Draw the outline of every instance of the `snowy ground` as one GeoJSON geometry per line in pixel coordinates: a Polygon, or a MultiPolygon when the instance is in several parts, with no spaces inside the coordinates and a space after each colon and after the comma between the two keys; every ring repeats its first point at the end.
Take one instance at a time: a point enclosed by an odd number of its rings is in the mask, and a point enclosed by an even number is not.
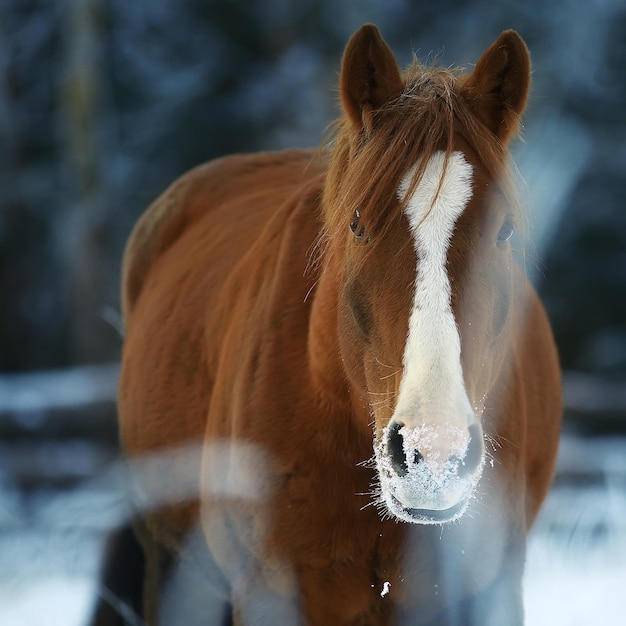
{"type": "Polygon", "coordinates": [[[531,538],[526,574],[525,596],[526,595],[527,626],[580,626],[626,624],[626,437],[588,440],[564,438],[561,445],[557,480],[546,502],[531,538]]]}
{"type": "MultiPolygon", "coordinates": [[[[586,442],[566,437],[562,446],[557,480],[531,538],[525,588],[528,626],[588,626],[594,624],[622,624],[626,611],[626,438],[596,439],[586,442]]],[[[96,575],[104,530],[124,518],[125,506],[119,495],[119,479],[114,469],[76,488],[51,491],[32,491],[28,497],[0,483],[0,622],[4,626],[84,626],[97,590],[96,575]]]]}

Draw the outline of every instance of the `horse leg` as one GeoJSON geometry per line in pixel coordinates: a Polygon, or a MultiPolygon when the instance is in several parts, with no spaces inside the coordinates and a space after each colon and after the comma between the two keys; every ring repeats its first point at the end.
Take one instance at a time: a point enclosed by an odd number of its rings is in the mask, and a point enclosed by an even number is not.
{"type": "Polygon", "coordinates": [[[143,610],[145,621],[148,626],[157,626],[159,623],[160,602],[162,590],[171,568],[173,559],[171,553],[156,541],[148,537],[144,534],[141,539],[145,560],[145,571],[142,594],[143,600],[143,610]]]}
{"type": "Polygon", "coordinates": [[[524,626],[522,590],[522,567],[516,571],[508,571],[509,568],[503,568],[499,573],[496,579],[484,590],[447,609],[445,613],[428,626],[524,626]]]}
{"type": "Polygon", "coordinates": [[[142,623],[142,583],[145,565],[143,552],[130,524],[113,531],[107,540],[105,550],[105,560],[101,571],[97,603],[90,621],[90,626],[125,626],[142,623]]]}
{"type": "Polygon", "coordinates": [[[233,626],[233,616],[228,585],[206,545],[203,535],[197,529],[189,533],[176,556],[170,558],[165,579],[161,579],[157,593],[159,598],[158,619],[153,623],[159,626],[177,626],[181,624],[188,626],[233,626]]]}
{"type": "MultiPolygon", "coordinates": [[[[487,508],[493,515],[488,519],[478,515],[454,526],[444,528],[428,527],[414,528],[407,543],[407,559],[402,574],[406,582],[405,601],[400,603],[394,624],[398,626],[523,626],[522,583],[526,549],[525,531],[521,514],[514,522],[497,518],[498,507],[494,505],[487,508]]],[[[497,489],[491,489],[492,497],[497,489]]]]}
{"type": "Polygon", "coordinates": [[[468,623],[472,625],[489,626],[523,626],[524,620],[522,589],[522,574],[521,567],[519,573],[512,573],[501,571],[498,577],[489,588],[468,600],[463,610],[469,619],[468,623]]]}
{"type": "Polygon", "coordinates": [[[182,540],[180,550],[174,553],[155,539],[142,519],[135,519],[133,523],[121,528],[111,535],[107,542],[98,601],[89,624],[93,626],[187,626],[232,626],[233,621],[227,583],[215,563],[200,532],[192,532],[182,540]]]}
{"type": "Polygon", "coordinates": [[[489,588],[448,608],[434,617],[423,619],[419,613],[419,607],[414,607],[411,611],[400,612],[395,623],[399,626],[523,626],[524,621],[523,617],[522,594],[519,581],[512,585],[505,575],[492,583],[489,588]]]}
{"type": "Polygon", "coordinates": [[[173,553],[147,533],[143,531],[140,535],[146,562],[143,589],[143,608],[147,626],[225,626],[232,626],[232,616],[223,581],[213,562],[202,537],[197,533],[192,532],[181,547],[179,552],[173,553]]]}

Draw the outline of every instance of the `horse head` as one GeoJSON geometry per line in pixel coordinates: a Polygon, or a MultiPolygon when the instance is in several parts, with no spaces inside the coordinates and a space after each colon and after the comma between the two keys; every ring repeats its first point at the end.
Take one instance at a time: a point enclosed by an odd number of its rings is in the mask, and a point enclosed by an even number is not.
{"type": "Polygon", "coordinates": [[[511,349],[514,265],[509,241],[518,213],[506,146],[517,131],[528,93],[531,66],[526,45],[514,31],[505,31],[483,55],[471,73],[413,65],[402,75],[393,54],[374,26],[365,25],[350,39],[344,55],[340,80],[343,110],[330,150],[330,164],[324,194],[324,214],[328,257],[339,261],[338,324],[340,352],[347,379],[374,421],[374,454],[381,504],[389,515],[408,522],[441,523],[459,518],[466,509],[485,466],[485,413],[503,411],[502,387],[511,349]]]}

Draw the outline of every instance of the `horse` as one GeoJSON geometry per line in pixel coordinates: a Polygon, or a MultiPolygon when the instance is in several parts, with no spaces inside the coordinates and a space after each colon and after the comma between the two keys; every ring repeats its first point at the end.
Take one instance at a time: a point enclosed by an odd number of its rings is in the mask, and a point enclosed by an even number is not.
{"type": "Polygon", "coordinates": [[[504,31],[469,72],[413,62],[404,72],[376,26],[367,23],[348,40],[339,75],[341,113],[322,149],[225,156],[187,172],[148,208],[132,231],[123,259],[122,306],[126,327],[119,394],[120,438],[130,468],[129,489],[138,503],[134,531],[143,552],[143,618],[149,623],[348,625],[519,625],[523,623],[522,582],[526,537],[551,483],[560,430],[561,390],[558,357],[548,318],[514,251],[511,236],[525,222],[508,145],[518,134],[530,87],[530,55],[516,31],[504,31]]]}

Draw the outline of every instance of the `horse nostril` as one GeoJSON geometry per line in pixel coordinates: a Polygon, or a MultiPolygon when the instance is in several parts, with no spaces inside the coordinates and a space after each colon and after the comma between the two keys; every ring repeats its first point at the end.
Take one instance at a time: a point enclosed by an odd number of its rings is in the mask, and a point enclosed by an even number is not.
{"type": "MultiPolygon", "coordinates": [[[[401,430],[404,425],[393,420],[389,426],[387,437],[387,452],[392,468],[399,477],[406,477],[409,472],[409,464],[416,467],[425,459],[418,449],[411,450],[408,459],[404,439],[401,430]]],[[[482,460],[483,449],[481,428],[477,423],[468,427],[469,433],[469,440],[464,457],[454,455],[448,458],[448,462],[455,466],[455,471],[459,477],[464,477],[474,472],[479,466],[482,460]]]]}
{"type": "MultiPolygon", "coordinates": [[[[408,473],[408,469],[406,455],[404,451],[403,438],[400,432],[402,425],[396,422],[395,422],[389,427],[387,446],[390,460],[393,468],[400,478],[404,476],[408,473]]],[[[418,453],[416,452],[416,462],[418,453]]]]}

